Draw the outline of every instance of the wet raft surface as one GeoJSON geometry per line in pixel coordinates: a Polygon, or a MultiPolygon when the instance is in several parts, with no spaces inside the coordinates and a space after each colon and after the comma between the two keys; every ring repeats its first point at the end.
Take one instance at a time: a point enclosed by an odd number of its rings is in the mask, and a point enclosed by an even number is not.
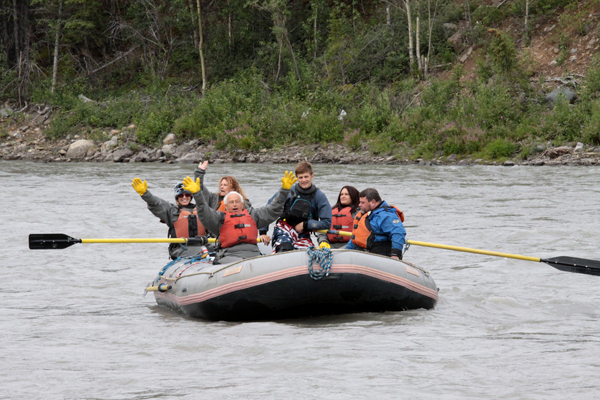
{"type": "Polygon", "coordinates": [[[309,257],[304,250],[260,257],[226,265],[214,265],[202,262],[190,264],[177,263],[165,271],[158,282],[170,285],[168,292],[155,292],[158,304],[180,311],[189,316],[212,320],[242,321],[279,319],[361,312],[401,311],[422,308],[429,309],[434,307],[437,301],[437,287],[427,271],[401,261],[356,251],[334,250],[332,264],[329,275],[317,280],[310,277],[308,271],[309,257]]]}

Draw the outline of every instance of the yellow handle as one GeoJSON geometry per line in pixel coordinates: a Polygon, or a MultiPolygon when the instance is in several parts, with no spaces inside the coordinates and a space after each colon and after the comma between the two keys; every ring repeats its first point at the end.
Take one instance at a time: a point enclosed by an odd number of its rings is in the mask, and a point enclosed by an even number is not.
{"type": "Polygon", "coordinates": [[[149,291],[154,291],[165,292],[171,288],[172,287],[164,283],[161,284],[156,286],[148,287],[146,289],[147,293],[149,291]]]}
{"type": "Polygon", "coordinates": [[[315,232],[320,233],[331,234],[341,236],[352,236],[352,232],[343,231],[337,230],[318,230],[315,232]]]}
{"type": "Polygon", "coordinates": [[[424,242],[409,240],[407,240],[406,243],[413,245],[451,250],[479,254],[495,256],[500,257],[517,259],[529,261],[540,262],[540,258],[519,255],[499,252],[476,249],[454,246],[424,242]]]}

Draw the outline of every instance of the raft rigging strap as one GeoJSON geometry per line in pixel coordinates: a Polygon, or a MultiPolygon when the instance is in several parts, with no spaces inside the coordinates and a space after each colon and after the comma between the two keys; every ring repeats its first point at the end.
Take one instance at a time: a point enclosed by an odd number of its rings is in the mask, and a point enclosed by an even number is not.
{"type": "Polygon", "coordinates": [[[317,249],[313,247],[308,249],[307,251],[309,258],[308,267],[309,275],[312,279],[316,280],[320,280],[324,277],[329,275],[330,268],[332,264],[333,254],[329,248],[317,249]],[[321,267],[318,271],[313,268],[313,263],[317,264],[321,267]]]}

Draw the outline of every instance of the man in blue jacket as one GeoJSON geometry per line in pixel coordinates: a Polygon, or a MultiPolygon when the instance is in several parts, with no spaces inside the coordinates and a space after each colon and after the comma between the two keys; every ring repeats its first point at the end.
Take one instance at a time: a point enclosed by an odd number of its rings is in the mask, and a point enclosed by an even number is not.
{"type": "Polygon", "coordinates": [[[356,216],[354,222],[354,226],[352,239],[347,244],[346,249],[356,249],[391,257],[399,260],[402,259],[402,250],[405,243],[406,232],[402,223],[404,219],[404,214],[394,206],[389,206],[386,202],[382,200],[377,190],[372,188],[368,188],[359,193],[359,204],[361,211],[356,216]]]}
{"type": "MultiPolygon", "coordinates": [[[[311,183],[314,177],[312,166],[309,162],[301,162],[296,166],[295,173],[298,180],[292,187],[285,204],[283,213],[276,223],[273,234],[273,252],[280,252],[313,247],[314,245],[310,237],[311,232],[318,230],[328,230],[331,225],[332,213],[330,204],[323,192],[311,183]]],[[[267,235],[268,226],[260,229],[261,238],[265,244],[269,245],[270,239],[267,235]]],[[[321,247],[330,247],[325,241],[321,247]]]]}

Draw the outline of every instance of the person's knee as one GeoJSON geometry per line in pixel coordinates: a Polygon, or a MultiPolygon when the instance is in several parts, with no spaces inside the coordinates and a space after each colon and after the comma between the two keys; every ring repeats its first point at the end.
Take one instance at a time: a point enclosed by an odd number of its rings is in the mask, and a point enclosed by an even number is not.
{"type": "Polygon", "coordinates": [[[294,249],[293,243],[285,242],[277,246],[276,247],[276,253],[289,251],[293,251],[294,249]]]}

